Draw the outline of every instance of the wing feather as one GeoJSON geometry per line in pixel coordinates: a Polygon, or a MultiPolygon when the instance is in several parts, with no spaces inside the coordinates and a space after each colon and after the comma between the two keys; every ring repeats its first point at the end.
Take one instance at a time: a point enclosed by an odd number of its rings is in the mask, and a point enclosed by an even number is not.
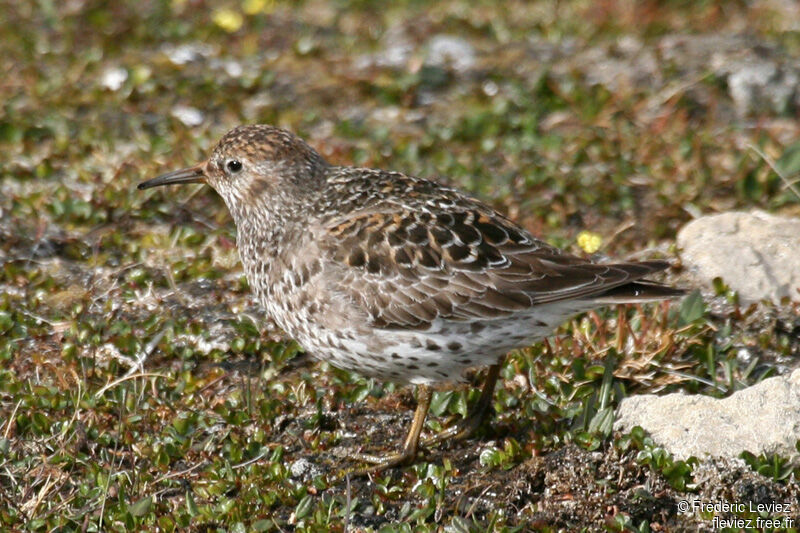
{"type": "MultiPolygon", "coordinates": [[[[374,209],[354,209],[351,214],[338,217],[322,227],[321,251],[343,270],[340,289],[365,309],[374,326],[392,328],[427,328],[434,319],[465,320],[501,318],[539,305],[574,299],[590,299],[668,267],[666,262],[656,261],[610,264],[597,264],[563,252],[535,238],[511,221],[477,201],[453,195],[447,211],[438,210],[421,196],[415,205],[374,209]]],[[[431,198],[438,201],[452,191],[421,180],[426,188],[434,187],[431,198]]],[[[663,285],[644,283],[634,291],[640,299],[652,287],[654,292],[663,285]]]]}

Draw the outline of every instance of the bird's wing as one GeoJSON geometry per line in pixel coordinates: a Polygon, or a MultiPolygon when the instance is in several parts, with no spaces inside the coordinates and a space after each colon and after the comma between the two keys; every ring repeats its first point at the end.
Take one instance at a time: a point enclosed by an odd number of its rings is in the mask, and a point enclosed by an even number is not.
{"type": "Polygon", "coordinates": [[[508,219],[475,202],[444,212],[404,208],[356,213],[336,219],[325,226],[321,244],[324,255],[340,267],[341,276],[339,287],[365,310],[374,326],[390,328],[426,328],[434,319],[466,320],[500,318],[541,304],[589,297],[623,285],[667,266],[663,261],[614,264],[595,264],[565,253],[534,238],[508,219]]]}

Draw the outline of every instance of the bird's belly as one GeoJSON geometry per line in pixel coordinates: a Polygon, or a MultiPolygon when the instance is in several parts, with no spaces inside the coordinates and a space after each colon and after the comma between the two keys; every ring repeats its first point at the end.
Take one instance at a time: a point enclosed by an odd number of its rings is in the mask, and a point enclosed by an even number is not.
{"type": "Polygon", "coordinates": [[[528,346],[548,335],[566,318],[581,309],[545,305],[546,312],[535,308],[508,317],[490,320],[453,321],[440,318],[433,321],[427,330],[414,330],[371,327],[362,315],[351,314],[352,308],[335,298],[318,298],[312,301],[307,292],[288,283],[280,283],[272,286],[256,288],[259,298],[277,324],[314,358],[327,361],[337,367],[379,379],[401,383],[424,384],[463,381],[466,369],[494,364],[510,350],[528,346]]]}
{"type": "Polygon", "coordinates": [[[531,345],[551,333],[554,326],[537,319],[521,323],[516,321],[454,322],[438,320],[427,331],[415,331],[354,327],[336,331],[315,326],[311,321],[287,331],[315,358],[327,361],[337,367],[379,379],[401,383],[426,384],[463,381],[466,369],[495,364],[510,350],[531,345]]]}

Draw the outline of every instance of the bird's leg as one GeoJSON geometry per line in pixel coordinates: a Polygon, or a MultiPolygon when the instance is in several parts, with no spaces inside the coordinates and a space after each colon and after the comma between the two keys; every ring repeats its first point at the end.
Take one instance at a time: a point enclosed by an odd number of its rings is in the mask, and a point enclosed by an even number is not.
{"type": "Polygon", "coordinates": [[[407,463],[413,460],[416,456],[419,444],[421,433],[428,410],[431,402],[432,392],[429,386],[425,385],[419,385],[417,389],[417,405],[410,428],[409,432],[404,442],[402,449],[399,453],[384,456],[380,456],[367,454],[354,454],[353,458],[370,463],[374,463],[374,466],[368,467],[356,473],[363,474],[381,471],[385,469],[407,463]]]}
{"type": "Polygon", "coordinates": [[[482,389],[481,394],[477,402],[472,409],[468,412],[467,416],[452,426],[429,438],[423,440],[422,445],[427,446],[439,443],[445,440],[460,440],[469,437],[480,425],[490,407],[495,386],[498,379],[502,363],[502,361],[489,367],[484,385],[482,389]]]}
{"type": "MultiPolygon", "coordinates": [[[[419,385],[417,391],[417,405],[409,432],[399,453],[383,456],[367,454],[356,454],[351,457],[355,459],[374,464],[374,465],[354,472],[361,475],[380,471],[412,461],[416,456],[420,441],[420,436],[430,404],[433,391],[427,385],[419,385]]],[[[446,440],[460,440],[468,437],[479,427],[491,404],[494,390],[502,365],[502,361],[489,367],[483,388],[480,397],[467,416],[458,423],[427,439],[421,443],[425,446],[436,444],[446,440]]]]}

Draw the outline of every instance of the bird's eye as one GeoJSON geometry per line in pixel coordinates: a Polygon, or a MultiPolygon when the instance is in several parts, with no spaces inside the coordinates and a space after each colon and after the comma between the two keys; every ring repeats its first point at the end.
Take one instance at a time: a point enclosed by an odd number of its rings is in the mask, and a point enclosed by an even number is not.
{"type": "Polygon", "coordinates": [[[242,164],[240,161],[236,160],[229,160],[226,165],[228,170],[233,173],[235,173],[239,172],[242,168],[242,164]]]}

